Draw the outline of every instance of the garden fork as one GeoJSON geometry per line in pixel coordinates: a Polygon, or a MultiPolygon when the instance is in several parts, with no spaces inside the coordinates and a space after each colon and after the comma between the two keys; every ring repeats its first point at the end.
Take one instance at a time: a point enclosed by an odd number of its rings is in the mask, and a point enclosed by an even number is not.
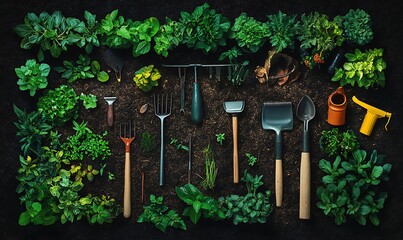
{"type": "Polygon", "coordinates": [[[171,114],[172,102],[172,94],[162,94],[160,98],[160,94],[157,94],[157,100],[155,95],[154,93],[153,97],[154,101],[154,112],[156,116],[160,118],[161,122],[161,134],[160,155],[160,183],[159,181],[160,186],[164,186],[164,119],[170,115],[171,114]]]}
{"type": "Polygon", "coordinates": [[[123,214],[125,218],[129,218],[131,214],[131,193],[130,188],[131,190],[130,177],[130,146],[136,135],[135,125],[135,121],[130,121],[126,124],[122,124],[121,122],[119,129],[120,129],[120,138],[125,144],[125,159],[124,182],[124,207],[123,214]]]}

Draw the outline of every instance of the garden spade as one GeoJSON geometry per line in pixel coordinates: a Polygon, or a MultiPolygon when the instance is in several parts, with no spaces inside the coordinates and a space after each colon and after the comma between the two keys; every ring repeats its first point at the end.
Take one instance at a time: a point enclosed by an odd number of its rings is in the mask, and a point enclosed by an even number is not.
{"type": "Polygon", "coordinates": [[[224,103],[224,109],[227,113],[231,113],[232,115],[233,138],[233,167],[234,183],[238,183],[239,182],[238,163],[238,142],[237,137],[238,133],[238,125],[237,114],[242,112],[244,108],[245,102],[246,101],[227,101],[225,102],[224,103]]]}
{"type": "Polygon", "coordinates": [[[310,174],[311,176],[310,163],[309,143],[308,122],[315,117],[315,106],[313,102],[309,96],[304,95],[301,99],[297,106],[296,115],[304,123],[303,136],[303,144],[301,156],[300,175],[300,195],[299,218],[302,219],[310,219],[310,203],[311,185],[310,174]]]}
{"type": "Polygon", "coordinates": [[[283,188],[282,165],[282,139],[281,132],[284,130],[292,130],[293,126],[293,119],[292,102],[272,102],[274,103],[264,102],[262,109],[262,125],[263,129],[268,130],[274,130],[276,134],[275,147],[276,160],[275,171],[275,183],[276,205],[277,207],[281,207],[282,203],[283,188]]]}

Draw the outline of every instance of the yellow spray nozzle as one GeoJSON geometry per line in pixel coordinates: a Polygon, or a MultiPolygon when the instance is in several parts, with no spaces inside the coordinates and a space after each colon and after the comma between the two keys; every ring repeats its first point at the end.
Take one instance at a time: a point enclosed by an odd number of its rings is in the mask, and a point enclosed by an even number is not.
{"type": "Polygon", "coordinates": [[[387,124],[386,122],[385,128],[387,131],[387,126],[389,123],[392,113],[390,113],[370,105],[357,99],[354,95],[352,99],[355,103],[361,106],[366,109],[367,109],[367,112],[362,123],[360,130],[360,132],[366,135],[370,136],[377,119],[380,118],[387,117],[388,119],[387,124]]]}

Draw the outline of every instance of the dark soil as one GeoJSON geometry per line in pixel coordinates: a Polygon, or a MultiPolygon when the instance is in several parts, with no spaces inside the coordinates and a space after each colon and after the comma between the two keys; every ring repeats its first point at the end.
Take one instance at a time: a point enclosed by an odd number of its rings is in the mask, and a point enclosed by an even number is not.
{"type": "MultiPolygon", "coordinates": [[[[372,16],[375,37],[368,48],[384,48],[384,55],[387,63],[385,87],[367,90],[346,86],[345,91],[348,100],[346,124],[340,128],[355,130],[364,150],[371,151],[375,148],[379,153],[387,155],[387,159],[393,166],[390,182],[382,188],[390,194],[380,215],[381,223],[379,227],[358,225],[353,219],[348,219],[346,224],[338,226],[317,207],[316,189],[321,183],[322,173],[318,166],[319,160],[326,157],[319,147],[319,139],[322,131],[333,128],[327,122],[327,98],[339,85],[330,81],[331,76],[326,72],[326,66],[312,71],[303,71],[301,76],[296,82],[270,86],[259,84],[253,75],[241,86],[232,86],[225,80],[209,79],[207,68],[197,68],[202,93],[204,114],[202,123],[198,125],[191,121],[190,115],[193,69],[187,69],[186,90],[186,111],[184,115],[180,114],[180,90],[177,69],[161,67],[161,64],[217,63],[218,53],[207,55],[182,46],[170,52],[167,59],[153,53],[134,59],[129,51],[123,53],[124,62],[122,83],[118,83],[102,57],[102,48],[95,49],[91,57],[100,61],[102,69],[109,69],[111,80],[105,84],[92,80],[79,81],[71,85],[79,93],[92,93],[98,97],[98,108],[91,110],[81,109],[78,121],[87,121],[90,128],[96,133],[109,132],[108,139],[112,152],[108,165],[116,177],[115,182],[100,178],[86,185],[86,191],[96,194],[109,194],[123,204],[124,143],[117,137],[119,123],[126,123],[130,118],[136,121],[137,137],[131,147],[132,215],[129,220],[120,216],[111,224],[90,226],[86,221],[48,226],[18,226],[18,217],[23,208],[15,191],[18,182],[15,178],[19,164],[20,147],[13,121],[17,121],[12,109],[13,103],[30,111],[36,108],[37,98],[19,90],[14,69],[24,64],[26,60],[36,56],[36,48],[29,51],[19,48],[20,40],[12,29],[23,22],[24,16],[30,12],[39,13],[43,11],[52,12],[60,9],[64,16],[72,16],[82,19],[84,11],[88,10],[100,19],[115,9],[119,9],[119,14],[128,18],[141,20],[153,16],[161,20],[166,16],[178,20],[180,11],[191,11],[204,1],[107,1],[8,1],[2,4],[0,22],[0,40],[1,114],[5,121],[0,129],[2,162],[0,170],[1,196],[0,239],[241,239],[343,239],[403,239],[403,232],[399,224],[403,221],[403,194],[401,167],[401,137],[402,89],[400,69],[400,60],[402,56],[401,37],[396,36],[401,22],[399,2],[357,1],[349,3],[337,1],[230,1],[208,1],[211,7],[233,20],[242,12],[264,21],[266,15],[280,11],[291,14],[299,14],[317,11],[332,16],[346,13],[350,8],[362,8],[372,16]],[[274,209],[266,224],[241,225],[235,226],[229,221],[202,220],[195,226],[186,218],[188,231],[170,229],[164,235],[152,225],[135,223],[150,194],[164,196],[166,204],[180,213],[185,205],[176,197],[174,187],[187,184],[187,153],[179,151],[169,144],[170,138],[176,138],[185,144],[192,138],[193,160],[192,183],[200,187],[199,175],[204,176],[204,160],[202,151],[210,142],[214,150],[216,162],[219,169],[215,191],[203,191],[208,195],[216,197],[246,193],[246,188],[242,182],[234,185],[232,171],[232,127],[231,116],[224,111],[222,102],[230,100],[244,100],[246,104],[243,112],[238,115],[239,145],[239,172],[241,177],[245,169],[254,174],[263,175],[264,185],[260,188],[270,190],[274,193],[274,169],[275,163],[274,132],[263,130],[261,122],[261,111],[263,102],[292,102],[294,113],[299,101],[305,94],[310,95],[316,106],[316,117],[309,122],[312,177],[312,208],[311,221],[298,219],[299,203],[299,173],[303,124],[294,116],[293,130],[283,132],[283,164],[284,186],[283,206],[274,209]],[[164,187],[159,186],[159,157],[160,121],[155,115],[152,106],[152,93],[173,93],[173,107],[171,116],[165,119],[165,152],[166,174],[164,187]],[[388,132],[383,128],[387,119],[379,119],[370,137],[360,134],[359,129],[366,111],[351,101],[353,95],[363,101],[393,113],[388,132]],[[148,93],[140,91],[132,80],[135,71],[148,64],[155,64],[162,74],[159,87],[148,93]],[[155,137],[157,145],[155,152],[147,155],[140,152],[139,134],[149,130],[155,137]],[[103,96],[116,96],[114,127],[109,128],[106,121],[107,105],[103,96]],[[142,170],[145,174],[145,203],[140,202],[142,170]],[[254,167],[248,167],[246,153],[250,153],[259,159],[254,167]],[[225,133],[226,139],[221,147],[215,142],[216,133],[225,133]],[[140,115],[139,110],[144,103],[151,104],[147,112],[140,115]]],[[[258,53],[243,56],[250,61],[250,73],[258,65],[263,66],[269,46],[265,45],[258,53]]],[[[51,67],[60,65],[62,60],[77,58],[79,50],[71,49],[56,60],[47,55],[45,60],[51,67]]],[[[59,74],[51,72],[49,90],[66,82],[59,74]]],[[[72,124],[67,124],[61,131],[65,136],[72,133],[72,124]]],[[[298,51],[289,53],[296,58],[300,57],[298,51]]],[[[273,193],[271,200],[274,206],[276,201],[273,193]]]]}

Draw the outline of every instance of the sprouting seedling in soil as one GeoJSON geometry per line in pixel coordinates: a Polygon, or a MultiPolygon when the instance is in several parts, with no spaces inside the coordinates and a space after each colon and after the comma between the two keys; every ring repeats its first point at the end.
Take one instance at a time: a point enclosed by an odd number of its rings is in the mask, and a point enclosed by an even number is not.
{"type": "Polygon", "coordinates": [[[225,133],[220,133],[216,134],[216,139],[217,143],[220,143],[218,144],[222,145],[222,143],[225,139],[225,133]]]}
{"type": "MultiPolygon", "coordinates": [[[[107,164],[100,164],[100,166],[99,173],[101,177],[102,175],[103,177],[104,173],[106,173],[105,169],[107,164]]],[[[109,171],[107,173],[108,175],[108,180],[110,180],[110,181],[115,179],[115,177],[113,173],[109,171]]]]}
{"type": "Polygon", "coordinates": [[[170,144],[175,146],[177,149],[181,149],[186,151],[190,151],[189,150],[188,146],[184,145],[183,144],[179,142],[179,140],[175,138],[171,138],[171,140],[170,144]]]}
{"type": "Polygon", "coordinates": [[[248,159],[248,165],[250,166],[254,166],[255,162],[256,163],[257,160],[258,159],[249,153],[246,153],[246,155],[248,159]]]}

